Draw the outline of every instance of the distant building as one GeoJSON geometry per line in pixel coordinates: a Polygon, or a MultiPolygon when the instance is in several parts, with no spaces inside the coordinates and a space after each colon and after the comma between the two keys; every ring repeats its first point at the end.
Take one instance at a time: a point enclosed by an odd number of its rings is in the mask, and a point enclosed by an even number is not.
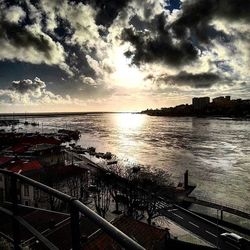
{"type": "Polygon", "coordinates": [[[208,106],[210,102],[210,97],[196,97],[192,99],[192,104],[194,108],[194,109],[199,110],[201,110],[208,106]]]}
{"type": "Polygon", "coordinates": [[[231,98],[230,96],[219,96],[221,97],[217,97],[213,99],[213,103],[216,104],[217,104],[221,105],[222,103],[222,105],[226,103],[230,102],[231,98]]]}
{"type": "Polygon", "coordinates": [[[212,104],[214,108],[221,110],[223,110],[224,114],[230,111],[228,110],[230,109],[235,109],[235,103],[233,99],[232,101],[230,96],[219,96],[221,97],[217,97],[213,99],[212,104]]]}

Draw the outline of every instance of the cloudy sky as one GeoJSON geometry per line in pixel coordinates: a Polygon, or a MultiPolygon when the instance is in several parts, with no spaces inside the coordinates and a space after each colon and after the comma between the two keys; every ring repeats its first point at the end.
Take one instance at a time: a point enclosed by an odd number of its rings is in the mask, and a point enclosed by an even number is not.
{"type": "Polygon", "coordinates": [[[234,98],[250,98],[250,0],[244,0],[81,0],[0,0],[0,112],[87,111],[137,111],[141,109],[171,106],[183,103],[190,103],[193,96],[207,96],[230,95],[234,98]]]}

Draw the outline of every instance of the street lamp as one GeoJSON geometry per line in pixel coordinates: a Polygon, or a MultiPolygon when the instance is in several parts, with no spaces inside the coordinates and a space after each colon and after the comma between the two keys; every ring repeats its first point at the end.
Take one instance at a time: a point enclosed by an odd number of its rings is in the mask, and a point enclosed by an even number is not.
{"type": "Polygon", "coordinates": [[[217,213],[217,250],[219,246],[219,234],[218,221],[218,212],[219,214],[218,208],[216,209],[217,213]]]}

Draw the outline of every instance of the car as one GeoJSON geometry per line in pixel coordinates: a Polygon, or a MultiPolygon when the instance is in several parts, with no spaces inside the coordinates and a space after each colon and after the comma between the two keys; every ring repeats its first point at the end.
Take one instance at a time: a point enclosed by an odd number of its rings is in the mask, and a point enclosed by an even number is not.
{"type": "Polygon", "coordinates": [[[242,240],[244,238],[234,233],[223,233],[219,236],[221,236],[221,238],[229,239],[238,243],[240,243],[242,240]]]}
{"type": "Polygon", "coordinates": [[[246,250],[250,250],[250,242],[242,237],[234,233],[223,233],[220,235],[220,239],[221,249],[227,249],[227,245],[234,246],[234,249],[246,250]]]}

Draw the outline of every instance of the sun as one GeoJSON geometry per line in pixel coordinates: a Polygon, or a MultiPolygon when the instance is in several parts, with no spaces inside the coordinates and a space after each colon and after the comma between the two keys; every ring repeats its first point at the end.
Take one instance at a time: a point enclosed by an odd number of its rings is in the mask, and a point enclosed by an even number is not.
{"type": "Polygon", "coordinates": [[[131,59],[127,58],[124,54],[125,50],[126,51],[125,47],[118,47],[114,50],[113,54],[113,58],[115,66],[115,70],[111,77],[115,85],[117,85],[129,88],[137,88],[143,85],[144,78],[143,73],[139,70],[137,66],[133,65],[131,65],[131,59]]]}

